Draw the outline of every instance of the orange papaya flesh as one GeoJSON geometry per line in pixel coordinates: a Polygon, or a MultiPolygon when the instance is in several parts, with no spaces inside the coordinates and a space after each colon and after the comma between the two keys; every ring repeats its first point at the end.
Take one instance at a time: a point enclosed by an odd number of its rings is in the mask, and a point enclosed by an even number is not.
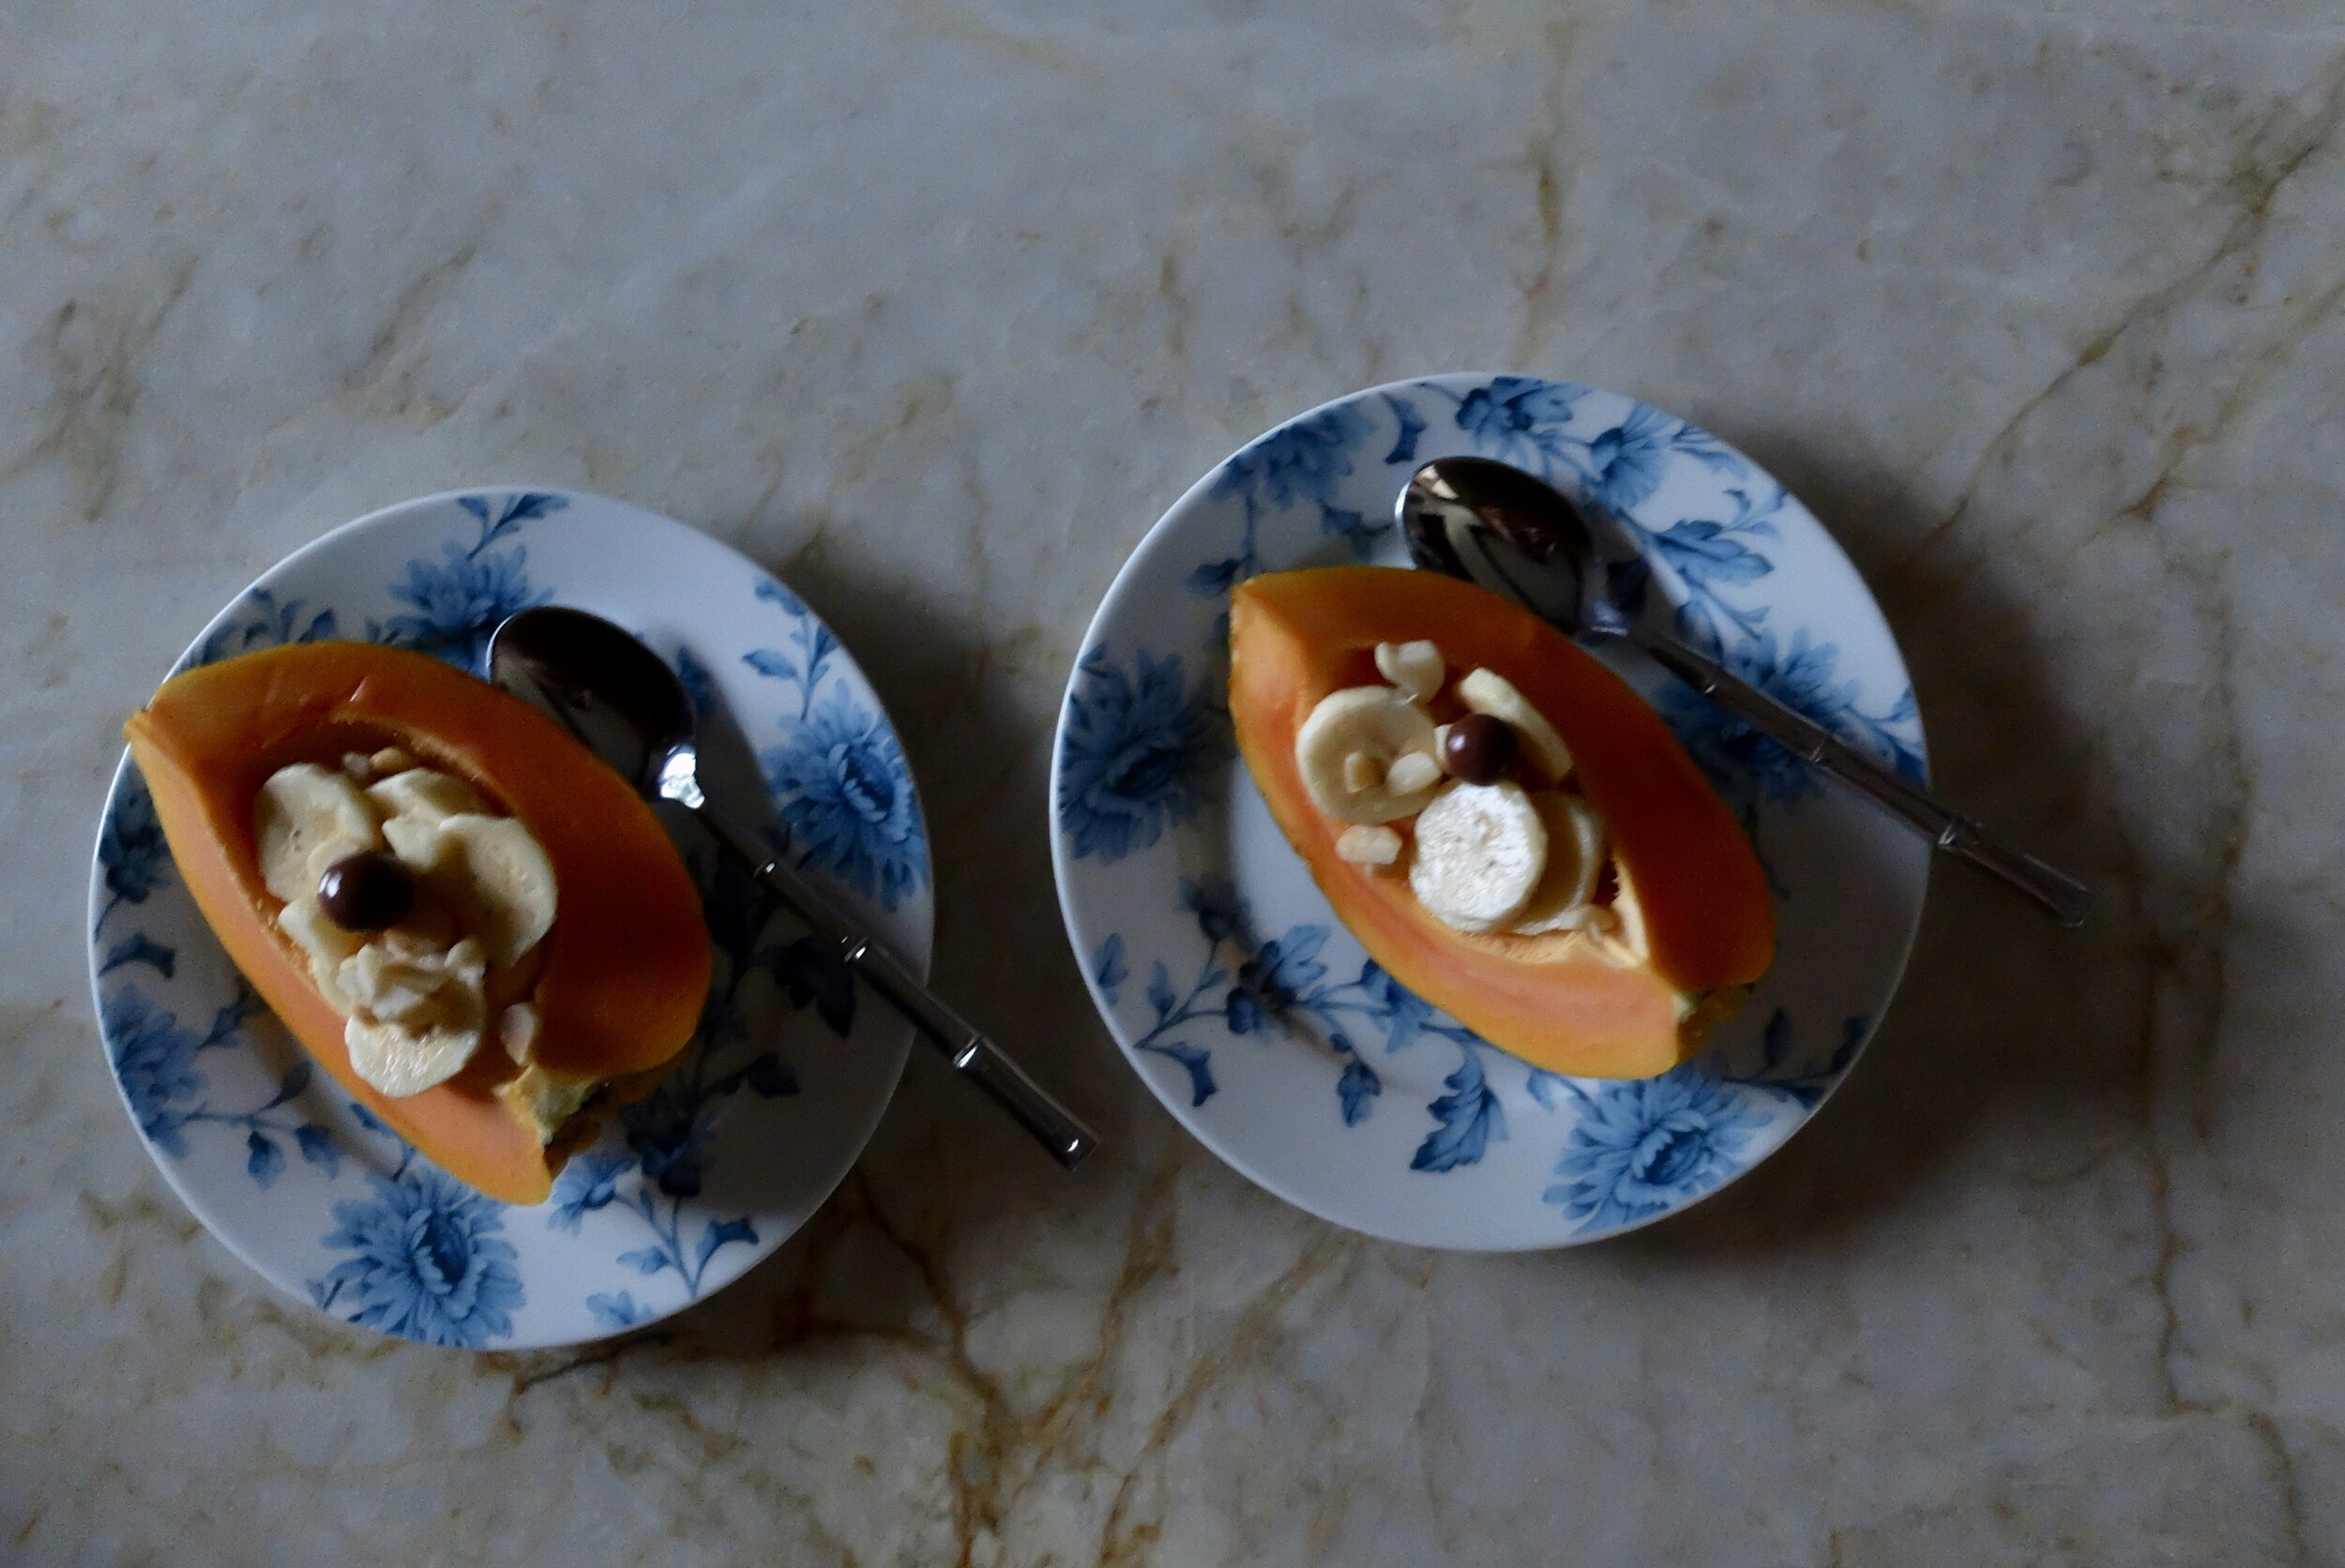
{"type": "Polygon", "coordinates": [[[259,651],[172,676],[124,729],[176,865],[207,922],[241,972],[306,1049],[346,1091],[449,1173],[495,1199],[524,1204],[543,1201],[567,1154],[593,1131],[586,1118],[544,1148],[532,1122],[495,1093],[521,1070],[492,1039],[454,1079],[411,1097],[386,1097],[356,1077],[343,1043],[343,1017],[316,988],[303,955],[280,929],[259,867],[251,816],[260,787],[278,768],[301,761],[334,766],[344,753],[398,746],[424,764],[460,776],[530,830],[555,868],[556,916],[538,950],[537,1064],[559,1079],[611,1083],[601,1108],[646,1091],[693,1035],[710,981],[711,951],[695,884],[658,819],[633,789],[551,719],[498,688],[422,654],[356,642],[321,642],[259,651]]]}
{"type": "Polygon", "coordinates": [[[1379,567],[1333,567],[1264,575],[1237,585],[1232,596],[1230,702],[1239,749],[1272,814],[1339,917],[1395,979],[1501,1048],[1550,1070],[1583,1077],[1642,1078],[1667,1071],[1699,1048],[1702,1035],[1769,967],[1775,941],[1774,908],[1763,867],[1735,818],[1652,708],[1611,671],[1527,611],[1480,587],[1433,573],[1379,567]],[[1406,879],[1343,861],[1335,849],[1343,827],[1313,807],[1294,756],[1296,731],[1329,691],[1376,681],[1375,644],[1426,639],[1438,644],[1454,678],[1481,667],[1505,677],[1558,731],[1574,755],[1574,781],[1605,822],[1614,865],[1643,912],[1649,957],[1641,965],[1613,964],[1576,934],[1465,934],[1440,923],[1411,894],[1406,879]]]}

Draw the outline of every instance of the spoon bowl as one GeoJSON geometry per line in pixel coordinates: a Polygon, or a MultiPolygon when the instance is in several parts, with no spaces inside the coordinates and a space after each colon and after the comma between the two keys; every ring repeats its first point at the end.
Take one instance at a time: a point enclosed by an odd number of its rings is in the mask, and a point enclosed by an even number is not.
{"type": "Polygon", "coordinates": [[[1641,615],[1646,573],[1632,546],[1609,538],[1567,498],[1533,474],[1492,460],[1462,456],[1435,459],[1415,470],[1395,501],[1398,520],[1415,565],[1478,583],[1516,601],[1577,639],[1625,639],[1726,713],[1834,777],[1857,789],[1933,838],[1938,848],[1979,867],[2027,897],[2065,927],[2081,925],[2091,898],[2084,885],[2035,857],[1996,841],[1980,826],[1820,724],[1733,673],[1709,653],[1645,622],[1641,615]]]}
{"type": "Polygon", "coordinates": [[[934,995],[909,967],[865,933],[754,832],[707,795],[702,779],[697,716],[682,682],[657,654],[624,628],[583,611],[540,606],[502,621],[490,641],[489,668],[494,683],[548,712],[642,792],[686,807],[793,912],[835,950],[837,957],[1036,1138],[1066,1169],[1078,1166],[1096,1145],[1096,1137],[986,1035],[934,995]]]}
{"type": "Polygon", "coordinates": [[[1397,504],[1402,534],[1415,565],[1478,583],[1523,605],[1571,635],[1626,635],[1642,603],[1645,575],[1640,556],[1613,529],[1599,530],[1566,497],[1534,475],[1510,464],[1472,457],[1448,457],[1427,463],[1411,477],[1397,504]]]}

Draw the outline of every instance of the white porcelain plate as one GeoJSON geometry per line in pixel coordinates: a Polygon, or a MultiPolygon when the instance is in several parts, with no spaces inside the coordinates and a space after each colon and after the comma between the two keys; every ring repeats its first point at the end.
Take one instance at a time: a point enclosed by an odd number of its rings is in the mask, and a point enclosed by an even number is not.
{"type": "Polygon", "coordinates": [[[1713,1193],[1780,1146],[1848,1071],[1894,991],[1924,903],[1928,847],[1902,825],[1709,709],[1633,655],[1614,666],[1651,697],[1750,829],[1777,889],[1780,939],[1774,970],[1703,1056],[1662,1078],[1627,1083],[1539,1072],[1431,1010],[1369,962],[1283,839],[1227,738],[1227,596],[1232,583],[1263,571],[1356,561],[1407,565],[1392,519],[1397,493],[1417,466],[1435,456],[1477,453],[1534,470],[1634,538],[1648,569],[1649,611],[1724,655],[1740,672],[1918,778],[1927,769],[1921,727],[1899,649],[1864,583],[1818,521],[1748,459],[1687,423],[1625,397],[1566,383],[1502,375],[1447,375],[1384,385],[1332,401],[1268,432],[1209,473],[1158,521],[1120,573],[1087,634],[1061,718],[1053,767],[1054,858],[1064,913],[1098,1007],[1135,1068],[1174,1115],[1232,1166],[1278,1196],[1331,1221],[1381,1237],[1445,1249],[1538,1249],[1594,1240],[1648,1223],[1713,1193]]]}
{"type": "MultiPolygon", "coordinates": [[[[678,836],[706,892],[717,972],[701,1032],[671,1078],[568,1163],[549,1203],[524,1210],[488,1200],[436,1170],[321,1074],[244,984],[175,875],[140,774],[125,756],[102,817],[90,892],[91,966],[104,1048],[134,1125],[166,1178],[214,1234],[275,1285],[339,1319],[416,1340],[484,1349],[585,1341],[658,1319],[734,1280],[794,1231],[838,1184],[879,1121],[908,1051],[909,1027],[879,1009],[862,1009],[742,876],[687,827],[678,836]]],[[[924,819],[900,744],[870,686],[831,633],[794,595],[749,560],[686,525],[600,496],[485,490],[417,499],[354,521],[281,562],[210,624],[181,667],[294,640],[362,639],[416,647],[476,670],[497,621],[522,607],[557,602],[602,614],[635,630],[675,662],[712,736],[710,766],[732,776],[736,800],[771,800],[777,840],[909,958],[925,968],[931,936],[930,871],[924,819]]]]}

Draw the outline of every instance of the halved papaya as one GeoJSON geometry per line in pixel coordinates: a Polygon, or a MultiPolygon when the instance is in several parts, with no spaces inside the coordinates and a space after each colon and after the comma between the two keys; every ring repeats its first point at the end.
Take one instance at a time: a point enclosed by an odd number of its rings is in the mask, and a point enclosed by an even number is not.
{"type": "Polygon", "coordinates": [[[558,1081],[611,1085],[606,1104],[646,1089],[693,1035],[710,981],[711,950],[694,882],[656,816],[632,788],[551,719],[498,688],[421,654],[362,643],[321,642],[256,652],[173,676],[124,728],[176,864],[211,928],[261,997],[340,1086],[446,1170],[492,1198],[522,1204],[543,1201],[567,1153],[592,1131],[589,1121],[545,1147],[533,1122],[495,1092],[522,1069],[492,1041],[454,1079],[409,1097],[385,1097],[356,1077],[343,1042],[343,1017],[317,989],[302,954],[280,929],[258,864],[252,812],[260,787],[280,767],[304,761],[332,766],[344,753],[397,746],[426,765],[461,776],[529,829],[555,868],[556,916],[542,943],[536,1063],[558,1081]]]}
{"type": "Polygon", "coordinates": [[[1699,1048],[1702,1034],[1770,965],[1775,935],[1771,893],[1753,849],[1732,813],[1651,707],[1620,678],[1546,623],[1486,589],[1435,573],[1377,567],[1336,567],[1261,575],[1232,594],[1230,700],[1238,746],[1275,819],[1343,922],[1395,979],[1498,1046],[1540,1066],[1582,1077],[1642,1078],[1668,1071],[1699,1048]],[[1342,827],[1313,806],[1295,761],[1295,738],[1303,721],[1331,690],[1378,682],[1374,647],[1422,640],[1438,644],[1455,675],[1484,667],[1509,680],[1559,731],[1573,754],[1577,784],[1607,825],[1615,867],[1642,909],[1650,957],[1642,964],[1611,963],[1575,934],[1466,934],[1442,924],[1413,897],[1405,879],[1344,861],[1336,850],[1342,827]]]}

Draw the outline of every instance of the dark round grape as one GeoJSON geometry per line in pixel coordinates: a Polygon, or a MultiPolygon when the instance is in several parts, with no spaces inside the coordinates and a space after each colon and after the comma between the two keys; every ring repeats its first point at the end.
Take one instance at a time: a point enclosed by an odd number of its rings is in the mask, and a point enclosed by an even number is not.
{"type": "Polygon", "coordinates": [[[1502,719],[1479,712],[1467,714],[1450,725],[1444,740],[1442,759],[1449,774],[1469,784],[1491,785],[1505,776],[1515,761],[1519,745],[1513,729],[1502,719]]]}
{"type": "Polygon", "coordinates": [[[341,927],[356,932],[371,932],[392,927],[408,914],[414,906],[417,887],[413,872],[393,855],[378,852],[364,852],[341,858],[328,867],[320,879],[318,897],[325,913],[341,927]]]}

